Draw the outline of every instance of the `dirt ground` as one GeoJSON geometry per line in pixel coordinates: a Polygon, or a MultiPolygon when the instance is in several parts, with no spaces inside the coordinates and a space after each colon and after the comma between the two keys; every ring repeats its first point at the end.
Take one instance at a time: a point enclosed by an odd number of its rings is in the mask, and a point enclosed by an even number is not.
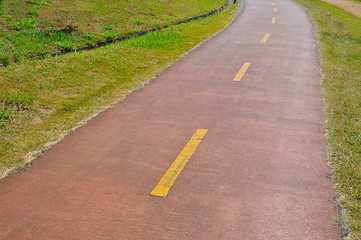
{"type": "Polygon", "coordinates": [[[348,0],[321,0],[335,6],[341,8],[350,13],[356,16],[361,18],[361,3],[356,2],[348,0]]]}

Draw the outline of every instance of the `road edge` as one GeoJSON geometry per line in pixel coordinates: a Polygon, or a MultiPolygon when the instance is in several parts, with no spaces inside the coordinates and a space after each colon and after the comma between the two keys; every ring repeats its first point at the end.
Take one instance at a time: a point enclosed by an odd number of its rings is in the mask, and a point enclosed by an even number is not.
{"type": "Polygon", "coordinates": [[[237,10],[232,21],[221,30],[212,35],[212,36],[201,42],[188,51],[183,54],[177,59],[173,62],[166,66],[160,71],[151,76],[143,82],[144,84],[128,91],[124,96],[122,96],[117,100],[105,106],[95,113],[89,117],[81,121],[74,127],[66,131],[59,135],[57,139],[44,144],[42,149],[29,152],[24,155],[24,163],[20,166],[15,166],[0,172],[0,180],[15,173],[23,171],[27,168],[32,166],[32,161],[39,157],[53,146],[62,140],[77,129],[83,126],[86,126],[88,122],[102,113],[120,103],[132,93],[145,87],[152,81],[156,78],[161,74],[166,71],[172,66],[189,54],[214,37],[229,27],[243,12],[245,8],[245,0],[236,0],[235,3],[240,3],[236,8],[237,10]]]}

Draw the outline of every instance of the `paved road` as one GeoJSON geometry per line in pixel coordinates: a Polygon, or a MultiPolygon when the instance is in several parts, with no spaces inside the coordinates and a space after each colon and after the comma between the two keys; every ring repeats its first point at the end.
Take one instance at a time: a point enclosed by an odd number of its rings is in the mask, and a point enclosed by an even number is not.
{"type": "Polygon", "coordinates": [[[15,174],[0,181],[0,239],[230,239],[340,239],[339,229],[332,227],[331,220],[337,215],[334,203],[330,200],[335,194],[332,183],[327,177],[330,171],[327,166],[323,124],[324,120],[317,48],[310,19],[301,7],[291,1],[271,0],[248,0],[244,13],[228,28],[181,60],[143,89],[134,93],[124,101],[99,116],[61,141],[35,161],[33,166],[24,172],[15,174]],[[150,195],[158,195],[167,194],[165,198],[150,195]]]}

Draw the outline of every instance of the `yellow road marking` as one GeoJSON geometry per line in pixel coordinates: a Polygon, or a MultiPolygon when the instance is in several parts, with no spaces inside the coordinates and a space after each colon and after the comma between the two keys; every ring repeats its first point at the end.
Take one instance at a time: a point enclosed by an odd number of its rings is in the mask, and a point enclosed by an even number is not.
{"type": "Polygon", "coordinates": [[[274,1],[273,3],[272,1],[271,5],[275,5],[274,1]]]}
{"type": "Polygon", "coordinates": [[[233,81],[241,81],[241,80],[250,66],[252,64],[250,63],[244,63],[244,64],[234,78],[233,81]]]}
{"type": "Polygon", "coordinates": [[[275,24],[276,22],[276,17],[273,17],[272,19],[272,23],[275,24]]]}
{"type": "Polygon", "coordinates": [[[152,196],[165,197],[175,181],[178,176],[192,155],[203,138],[207,134],[208,129],[198,129],[191,138],[181,152],[156,186],[151,193],[152,196]]]}
{"type": "Polygon", "coordinates": [[[277,12],[277,8],[274,8],[273,11],[276,12],[277,12]]]}
{"type": "Polygon", "coordinates": [[[263,38],[260,42],[262,43],[266,43],[270,35],[270,33],[266,33],[263,38]]]}

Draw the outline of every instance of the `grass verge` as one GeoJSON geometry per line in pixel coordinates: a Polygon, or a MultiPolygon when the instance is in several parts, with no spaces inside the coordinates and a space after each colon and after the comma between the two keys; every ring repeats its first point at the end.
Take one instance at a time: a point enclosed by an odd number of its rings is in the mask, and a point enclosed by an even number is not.
{"type": "Polygon", "coordinates": [[[361,239],[361,26],[361,19],[354,16],[340,9],[317,0],[295,0],[304,6],[310,14],[315,24],[320,48],[322,79],[322,84],[324,91],[327,119],[327,137],[329,152],[329,163],[332,168],[333,178],[340,196],[338,201],[342,209],[342,215],[349,233],[346,239],[361,239]]]}
{"type": "Polygon", "coordinates": [[[1,0],[0,5],[0,66],[7,66],[14,62],[19,62],[29,58],[60,50],[67,50],[91,44],[111,38],[125,36],[148,29],[166,25],[217,9],[224,4],[225,0],[179,0],[175,1],[167,0],[153,0],[149,1],[137,0],[110,1],[106,0],[38,0],[1,0]]]}
{"type": "Polygon", "coordinates": [[[42,150],[49,147],[49,142],[57,141],[65,134],[70,132],[82,122],[108,106],[122,99],[132,91],[141,87],[157,74],[163,70],[197,45],[225,27],[233,20],[234,7],[224,13],[197,21],[171,27],[167,29],[155,32],[139,38],[130,39],[123,42],[114,44],[92,51],[73,53],[55,58],[33,61],[29,60],[20,64],[0,69],[0,171],[2,176],[15,167],[21,167],[33,156],[25,154],[30,152],[42,150]]]}

